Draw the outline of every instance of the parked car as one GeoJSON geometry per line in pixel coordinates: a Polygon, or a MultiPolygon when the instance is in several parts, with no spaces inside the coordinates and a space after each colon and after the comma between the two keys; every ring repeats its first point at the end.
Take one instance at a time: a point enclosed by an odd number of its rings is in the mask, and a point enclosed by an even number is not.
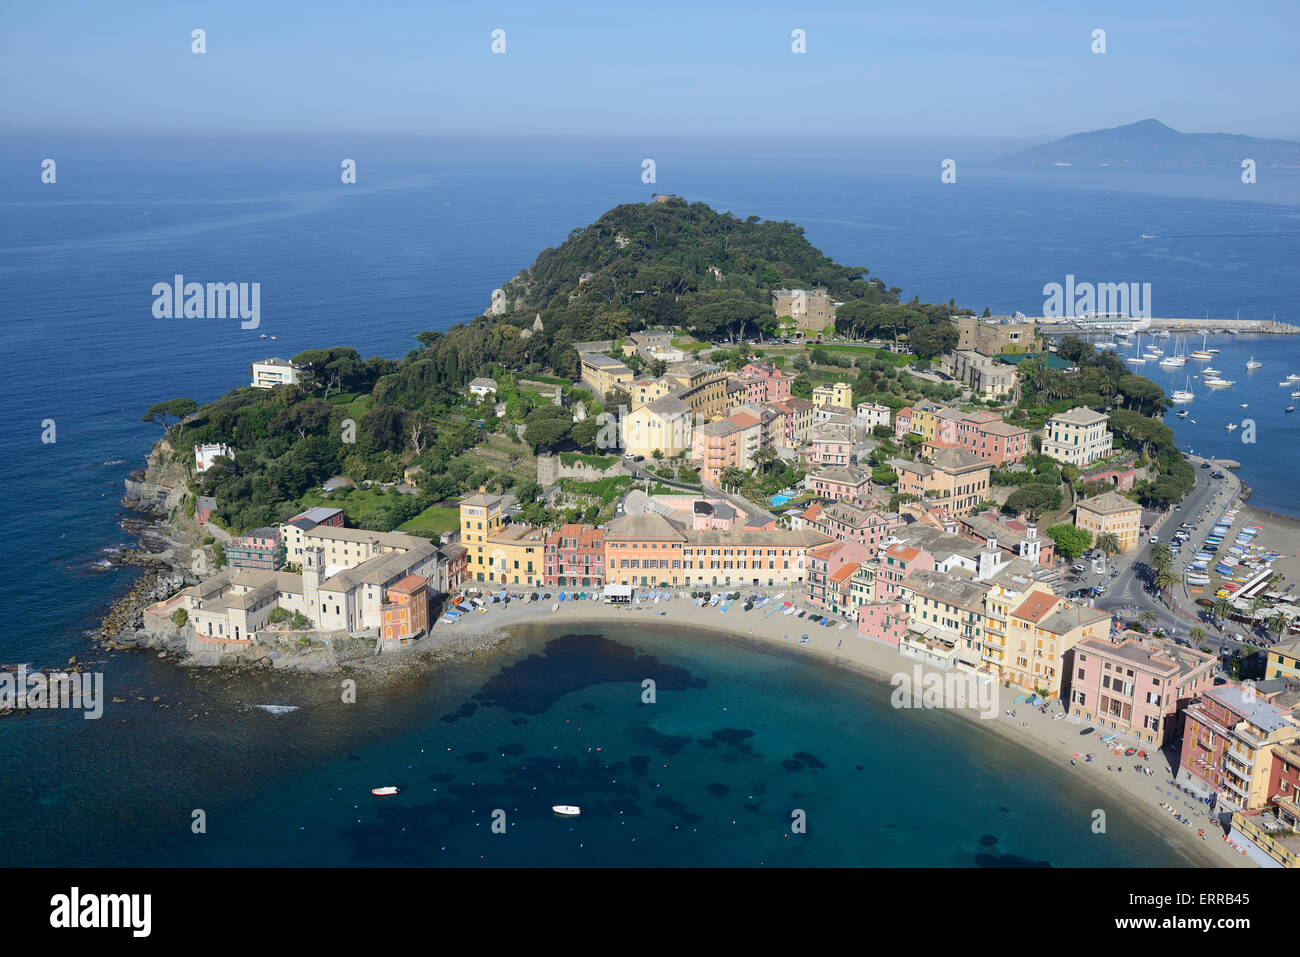
{"type": "Polygon", "coordinates": [[[1151,535],[1149,539],[1149,543],[1153,545],[1159,543],[1160,539],[1157,535],[1151,535]]]}

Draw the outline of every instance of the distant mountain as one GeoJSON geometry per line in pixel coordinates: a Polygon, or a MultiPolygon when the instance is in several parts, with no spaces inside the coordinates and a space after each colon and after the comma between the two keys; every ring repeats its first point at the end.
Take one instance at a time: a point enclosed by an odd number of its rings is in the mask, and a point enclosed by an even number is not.
{"type": "Polygon", "coordinates": [[[1153,118],[1118,127],[1075,134],[1047,144],[1027,149],[1002,157],[1000,161],[1020,165],[1048,166],[1052,165],[1154,167],[1240,167],[1243,159],[1252,158],[1258,167],[1300,167],[1300,141],[1268,140],[1242,135],[1218,133],[1180,133],[1153,118]]]}

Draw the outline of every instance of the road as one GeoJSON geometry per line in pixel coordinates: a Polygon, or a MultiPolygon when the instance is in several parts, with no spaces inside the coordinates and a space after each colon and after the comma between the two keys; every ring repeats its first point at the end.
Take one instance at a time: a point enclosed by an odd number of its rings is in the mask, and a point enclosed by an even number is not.
{"type": "MultiPolygon", "coordinates": [[[[1197,620],[1202,611],[1187,592],[1185,584],[1174,591],[1175,609],[1171,609],[1158,594],[1147,591],[1141,572],[1150,562],[1152,544],[1145,538],[1139,547],[1128,554],[1112,560],[1115,575],[1104,594],[1094,602],[1095,607],[1133,617],[1148,610],[1157,616],[1155,627],[1164,628],[1168,634],[1186,637],[1191,626],[1199,623],[1208,632],[1210,644],[1217,650],[1221,645],[1236,646],[1241,643],[1231,639],[1210,620],[1197,620]]],[[[1182,574],[1218,518],[1240,493],[1240,481],[1231,471],[1223,470],[1225,477],[1219,481],[1210,477],[1215,468],[1200,468],[1210,460],[1190,455],[1191,462],[1197,466],[1195,488],[1154,532],[1166,544],[1182,522],[1195,523],[1188,542],[1175,557],[1175,570],[1182,574]]],[[[1074,587],[1101,584],[1104,577],[1094,574],[1090,567],[1086,575],[1070,581],[1074,587]]]]}

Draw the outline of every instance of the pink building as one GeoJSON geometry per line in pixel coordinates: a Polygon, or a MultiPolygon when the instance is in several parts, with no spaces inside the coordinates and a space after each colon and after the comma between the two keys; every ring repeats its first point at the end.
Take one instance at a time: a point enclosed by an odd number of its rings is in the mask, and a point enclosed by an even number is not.
{"type": "Polygon", "coordinates": [[[1218,660],[1209,654],[1126,631],[1117,643],[1101,637],[1084,638],[1066,653],[1069,708],[1088,722],[1160,748],[1182,730],[1181,714],[1191,699],[1213,686],[1213,676],[1218,660]]]}
{"type": "Polygon", "coordinates": [[[867,501],[871,496],[870,488],[871,482],[869,474],[855,466],[833,466],[809,473],[804,480],[805,488],[814,493],[837,501],[846,499],[850,502],[867,501]]]}
{"type": "Polygon", "coordinates": [[[937,412],[936,435],[925,445],[931,454],[944,448],[961,448],[973,453],[996,467],[1019,461],[1031,452],[1030,439],[1032,433],[1030,429],[1005,423],[997,413],[984,410],[971,412],[943,409],[937,412]]]}
{"type": "Polygon", "coordinates": [[[813,605],[827,610],[847,611],[849,594],[848,579],[861,563],[871,557],[867,546],[850,542],[830,542],[808,550],[807,589],[807,598],[813,605]],[[843,604],[837,604],[832,600],[839,596],[842,581],[843,587],[843,604]],[[848,566],[852,569],[845,575],[839,575],[848,566]]]}
{"type": "Polygon", "coordinates": [[[935,571],[934,556],[923,549],[899,543],[895,543],[879,551],[875,560],[865,568],[876,600],[858,606],[858,634],[896,646],[907,632],[910,617],[900,596],[901,582],[914,571],[935,571]]]}
{"type": "Polygon", "coordinates": [[[806,441],[814,425],[815,419],[814,404],[809,400],[797,397],[790,397],[785,399],[766,403],[783,417],[782,425],[784,438],[783,444],[787,448],[798,448],[806,441]]]}
{"type": "Polygon", "coordinates": [[[741,369],[739,377],[746,390],[746,401],[752,403],[763,403],[780,401],[791,398],[791,384],[792,378],[773,366],[763,363],[750,363],[741,369]]]}
{"type": "Polygon", "coordinates": [[[912,417],[913,411],[910,406],[901,409],[896,413],[894,421],[894,433],[896,441],[901,441],[905,436],[911,433],[912,427],[912,417]]]}
{"type": "Polygon", "coordinates": [[[878,548],[904,524],[902,516],[895,513],[884,513],[874,509],[861,507],[845,502],[836,502],[824,506],[818,505],[810,506],[801,517],[803,525],[818,531],[838,541],[851,542],[867,545],[871,551],[869,557],[874,557],[878,548]]]}
{"type": "Polygon", "coordinates": [[[803,454],[807,464],[815,468],[849,465],[853,446],[851,430],[840,425],[826,424],[815,428],[803,454]]]}
{"type": "Polygon", "coordinates": [[[604,562],[603,529],[571,523],[562,525],[557,531],[547,536],[545,542],[544,580],[547,585],[558,586],[602,586],[604,562]]]}

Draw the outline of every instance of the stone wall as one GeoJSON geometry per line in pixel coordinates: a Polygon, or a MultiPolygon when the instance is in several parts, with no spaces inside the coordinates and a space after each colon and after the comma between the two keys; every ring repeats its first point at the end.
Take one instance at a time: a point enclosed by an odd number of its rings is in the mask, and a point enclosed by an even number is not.
{"type": "Polygon", "coordinates": [[[538,483],[544,487],[555,484],[560,478],[568,478],[583,482],[591,482],[615,476],[628,474],[621,461],[614,461],[605,471],[581,462],[571,466],[564,464],[556,454],[546,453],[537,456],[538,483]]]}

